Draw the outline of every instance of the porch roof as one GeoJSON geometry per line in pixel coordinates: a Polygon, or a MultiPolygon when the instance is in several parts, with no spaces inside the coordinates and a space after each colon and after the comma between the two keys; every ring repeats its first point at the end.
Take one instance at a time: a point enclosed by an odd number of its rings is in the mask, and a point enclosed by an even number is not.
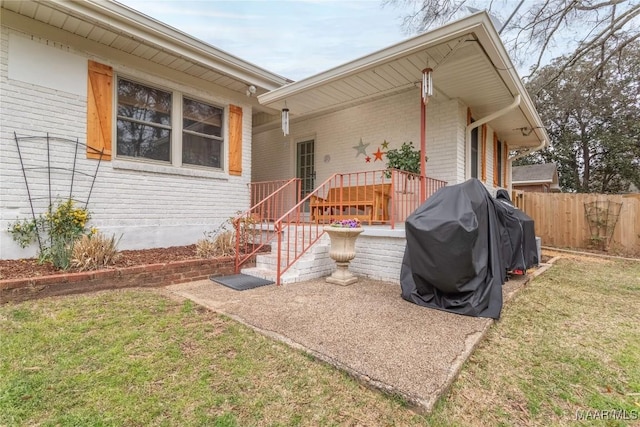
{"type": "Polygon", "coordinates": [[[486,12],[479,12],[463,19],[422,34],[332,69],[284,86],[259,96],[259,103],[278,110],[288,107],[292,118],[316,115],[338,110],[386,96],[409,90],[419,91],[422,71],[426,67],[433,68],[434,100],[460,99],[464,104],[470,107],[475,121],[511,105],[519,94],[521,99],[519,106],[507,113],[488,122],[501,139],[508,143],[511,149],[531,149],[547,143],[548,137],[541,120],[505,49],[495,28],[486,12]]]}
{"type": "Polygon", "coordinates": [[[0,0],[2,11],[2,24],[14,27],[35,30],[39,28],[46,34],[48,28],[63,30],[56,41],[69,44],[73,41],[86,44],[87,40],[104,45],[121,58],[145,59],[157,64],[216,85],[225,89],[240,93],[244,96],[249,86],[254,85],[258,94],[267,92],[291,81],[196,39],[189,35],[114,1],[94,0],[73,1],[63,0],[36,0],[30,1],[0,0]]]}

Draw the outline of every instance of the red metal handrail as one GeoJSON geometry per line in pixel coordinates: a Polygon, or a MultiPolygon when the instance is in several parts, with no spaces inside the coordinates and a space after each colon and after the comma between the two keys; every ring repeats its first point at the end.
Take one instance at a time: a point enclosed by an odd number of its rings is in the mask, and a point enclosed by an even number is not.
{"type": "Polygon", "coordinates": [[[265,184],[261,188],[275,187],[271,193],[246,211],[236,216],[233,220],[236,236],[235,272],[239,272],[241,266],[274,239],[272,222],[279,218],[299,200],[301,188],[301,181],[298,177],[287,180],[266,182],[257,184],[265,184]]]}
{"type": "MultiPolygon", "coordinates": [[[[396,223],[404,223],[408,216],[419,207],[423,203],[420,199],[420,175],[395,169],[390,170],[393,187],[393,191],[390,209],[391,213],[390,218],[391,229],[395,228],[396,223]]],[[[427,177],[425,186],[427,199],[438,190],[446,186],[447,182],[427,177]]]]}
{"type": "MultiPolygon", "coordinates": [[[[288,184],[292,179],[284,179],[282,180],[278,180],[255,182],[250,183],[250,191],[251,199],[250,206],[254,206],[256,205],[284,186],[288,184]]],[[[297,198],[295,201],[297,202],[297,198]]]]}
{"type": "MultiPolygon", "coordinates": [[[[340,174],[334,174],[321,184],[283,215],[275,221],[274,227],[277,237],[277,265],[276,284],[280,284],[282,275],[324,234],[323,226],[337,219],[358,217],[365,223],[390,224],[393,229],[396,222],[404,222],[407,216],[419,206],[420,176],[394,169],[340,174]]],[[[427,178],[427,197],[447,183],[443,181],[427,178]]]]}

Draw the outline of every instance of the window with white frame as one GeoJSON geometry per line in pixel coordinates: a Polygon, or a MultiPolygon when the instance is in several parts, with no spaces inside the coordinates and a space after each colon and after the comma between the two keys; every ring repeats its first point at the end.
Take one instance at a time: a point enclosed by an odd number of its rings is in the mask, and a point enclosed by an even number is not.
{"type": "Polygon", "coordinates": [[[183,98],[183,105],[182,155],[182,162],[186,164],[205,166],[210,167],[221,168],[223,142],[222,131],[223,109],[187,98],[183,98]]]}
{"type": "Polygon", "coordinates": [[[120,77],[117,81],[117,157],[139,158],[168,163],[179,166],[184,164],[214,168],[223,168],[222,158],[224,142],[222,125],[224,112],[222,108],[186,97],[180,92],[161,89],[120,77]],[[172,154],[182,158],[176,159],[172,158],[172,154]]]}

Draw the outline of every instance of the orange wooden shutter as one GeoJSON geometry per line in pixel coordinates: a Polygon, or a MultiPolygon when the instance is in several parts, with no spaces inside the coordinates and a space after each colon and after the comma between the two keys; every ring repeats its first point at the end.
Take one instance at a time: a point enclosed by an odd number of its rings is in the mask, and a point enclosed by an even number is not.
{"type": "Polygon", "coordinates": [[[482,181],[485,182],[487,181],[487,160],[486,156],[487,146],[487,126],[488,125],[484,124],[480,127],[482,128],[481,133],[481,171],[482,181]]]}
{"type": "Polygon", "coordinates": [[[467,108],[467,125],[471,124],[472,122],[472,116],[470,108],[467,108]]]}
{"type": "Polygon", "coordinates": [[[233,105],[229,105],[229,173],[233,175],[242,175],[242,117],[243,111],[241,107],[233,105]]]}
{"type": "Polygon", "coordinates": [[[503,160],[498,157],[502,155],[498,151],[498,138],[496,133],[494,131],[493,136],[493,184],[496,188],[499,183],[499,177],[501,172],[499,166],[499,160],[503,160]]]}
{"type": "Polygon", "coordinates": [[[102,160],[111,160],[112,135],[113,81],[113,72],[112,67],[89,60],[88,65],[87,117],[87,158],[99,159],[101,150],[103,153],[102,160]]]}
{"type": "Polygon", "coordinates": [[[510,183],[507,179],[507,175],[508,165],[507,163],[508,159],[508,147],[506,143],[507,142],[503,142],[503,154],[502,152],[503,158],[503,187],[507,188],[508,187],[510,183]]]}

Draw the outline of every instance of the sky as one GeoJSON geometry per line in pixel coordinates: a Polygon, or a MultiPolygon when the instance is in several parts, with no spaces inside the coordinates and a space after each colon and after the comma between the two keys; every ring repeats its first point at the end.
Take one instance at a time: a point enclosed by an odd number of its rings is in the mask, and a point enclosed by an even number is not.
{"type": "Polygon", "coordinates": [[[246,0],[224,1],[218,0],[180,1],[176,0],[117,0],[121,3],[244,60],[287,78],[297,81],[387,47],[412,36],[402,30],[402,17],[410,11],[409,7],[382,6],[382,0],[337,1],[327,0],[252,1],[246,0]]]}

